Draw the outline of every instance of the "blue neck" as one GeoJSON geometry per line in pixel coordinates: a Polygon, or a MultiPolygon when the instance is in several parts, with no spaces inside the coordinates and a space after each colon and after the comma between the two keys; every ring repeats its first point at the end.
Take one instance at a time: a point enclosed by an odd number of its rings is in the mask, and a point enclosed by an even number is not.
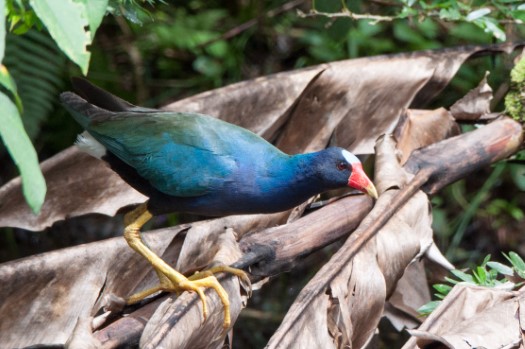
{"type": "Polygon", "coordinates": [[[287,155],[275,159],[269,163],[270,165],[267,172],[268,176],[259,176],[257,183],[260,191],[266,194],[272,193],[272,195],[261,195],[260,198],[272,198],[273,202],[265,203],[270,206],[279,207],[282,205],[290,205],[291,202],[299,204],[310,197],[329,188],[323,188],[323,184],[321,179],[316,173],[316,158],[318,153],[310,153],[306,154],[299,154],[291,156],[287,155]]]}

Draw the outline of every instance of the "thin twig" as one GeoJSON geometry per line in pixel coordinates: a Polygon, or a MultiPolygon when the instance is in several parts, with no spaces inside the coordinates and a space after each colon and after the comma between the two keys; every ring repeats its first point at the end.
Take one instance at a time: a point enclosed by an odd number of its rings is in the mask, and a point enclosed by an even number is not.
{"type": "Polygon", "coordinates": [[[370,20],[375,23],[379,22],[392,21],[397,18],[389,16],[384,16],[369,14],[357,14],[346,9],[344,9],[340,12],[331,13],[327,12],[323,12],[313,9],[311,9],[307,14],[299,10],[297,12],[298,16],[302,18],[322,16],[330,18],[350,18],[356,20],[370,20]]]}
{"type": "MultiPolygon", "coordinates": [[[[240,34],[260,22],[260,17],[258,18],[254,18],[235,27],[229,30],[223,34],[216,38],[214,38],[199,45],[198,44],[198,48],[202,48],[221,40],[227,40],[240,34]]],[[[267,18],[272,18],[280,14],[290,10],[304,3],[306,0],[293,0],[282,5],[274,9],[267,12],[266,15],[267,18]]]]}

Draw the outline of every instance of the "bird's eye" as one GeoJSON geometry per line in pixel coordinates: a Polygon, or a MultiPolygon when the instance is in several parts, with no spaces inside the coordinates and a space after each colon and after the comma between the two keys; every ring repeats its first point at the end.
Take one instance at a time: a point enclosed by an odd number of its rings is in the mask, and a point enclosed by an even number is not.
{"type": "Polygon", "coordinates": [[[337,169],[341,171],[346,169],[348,168],[347,164],[343,162],[339,162],[337,165],[337,169]]]}

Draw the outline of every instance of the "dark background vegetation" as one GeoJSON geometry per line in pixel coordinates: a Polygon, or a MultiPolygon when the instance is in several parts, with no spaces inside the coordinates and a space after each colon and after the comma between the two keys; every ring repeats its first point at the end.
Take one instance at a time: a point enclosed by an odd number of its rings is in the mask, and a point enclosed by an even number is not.
{"type": "MultiPolygon", "coordinates": [[[[437,49],[460,45],[483,45],[495,43],[493,36],[471,23],[464,22],[452,23],[433,18],[420,21],[415,18],[372,24],[347,18],[299,17],[296,10],[308,11],[311,7],[310,1],[263,1],[249,0],[227,1],[192,0],[188,1],[171,1],[153,6],[144,5],[145,12],[136,14],[136,24],[129,20],[132,16],[106,16],[90,49],[93,53],[88,78],[109,91],[139,105],[157,107],[188,96],[239,81],[337,60],[419,50],[437,49]]],[[[501,251],[513,250],[525,256],[525,240],[520,230],[524,220],[525,195],[525,164],[507,162],[478,172],[448,187],[432,200],[433,206],[435,239],[439,247],[458,268],[471,266],[481,262],[488,253],[495,259],[501,259],[501,251]]],[[[45,32],[33,29],[24,36],[8,34],[5,64],[17,81],[39,78],[37,86],[25,90],[21,83],[19,91],[25,105],[24,124],[37,150],[41,161],[70,146],[81,129],[58,103],[58,93],[69,88],[69,76],[81,75],[78,68],[68,61],[45,32]],[[31,55],[42,58],[27,63],[26,57],[31,55]]],[[[240,347],[263,347],[300,289],[338,246],[329,247],[309,257],[292,273],[285,273],[272,280],[272,285],[255,294],[235,327],[234,342],[240,347]]],[[[17,229],[2,229],[0,236],[0,262],[33,254],[122,234],[120,218],[91,216],[57,224],[43,232],[28,232],[17,229]]],[[[505,56],[472,59],[467,62],[441,96],[425,108],[449,107],[480,81],[487,70],[492,71],[488,79],[495,92],[494,110],[503,110],[502,99],[508,85],[511,63],[505,56]]],[[[349,8],[359,13],[383,13],[396,12],[386,1],[348,1],[349,8]]],[[[4,184],[18,174],[5,149],[0,148],[0,184],[4,184]]],[[[333,12],[340,11],[340,1],[318,1],[317,10],[333,12]]],[[[177,216],[156,218],[154,227],[176,222],[177,216]]],[[[508,27],[507,40],[519,39],[521,34],[517,28],[508,27]]]]}

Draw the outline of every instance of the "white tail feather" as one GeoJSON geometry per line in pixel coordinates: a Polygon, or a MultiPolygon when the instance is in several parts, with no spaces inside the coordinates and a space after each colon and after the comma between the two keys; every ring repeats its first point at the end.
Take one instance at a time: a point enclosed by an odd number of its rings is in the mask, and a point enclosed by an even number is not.
{"type": "Polygon", "coordinates": [[[106,148],[99,142],[88,132],[84,131],[83,133],[78,135],[75,144],[80,150],[87,153],[96,158],[101,159],[106,153],[106,148]]]}

